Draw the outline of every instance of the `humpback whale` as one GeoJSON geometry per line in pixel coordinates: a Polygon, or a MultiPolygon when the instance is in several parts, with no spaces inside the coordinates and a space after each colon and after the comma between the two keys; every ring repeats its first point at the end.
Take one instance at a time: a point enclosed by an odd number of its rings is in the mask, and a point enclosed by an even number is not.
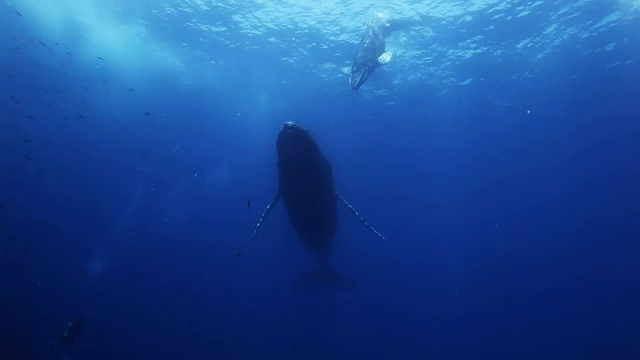
{"type": "Polygon", "coordinates": [[[385,37],[390,33],[390,23],[382,14],[377,14],[375,17],[367,21],[366,28],[358,47],[358,51],[352,61],[352,65],[342,69],[343,72],[350,75],[349,84],[353,90],[357,90],[365,82],[378,66],[386,64],[391,60],[392,52],[385,52],[385,37]]]}
{"type": "Polygon", "coordinates": [[[261,227],[277,202],[282,199],[290,222],[297,236],[318,261],[321,270],[310,273],[305,279],[312,282],[335,283],[345,282],[344,278],[329,267],[329,255],[337,224],[337,211],[338,203],[343,203],[367,228],[384,241],[384,237],[362,218],[351,204],[335,191],[331,164],[324,156],[315,140],[305,128],[294,122],[286,122],[282,127],[278,135],[276,145],[278,157],[277,165],[279,177],[278,191],[261,216],[253,233],[254,240],[261,227]]]}

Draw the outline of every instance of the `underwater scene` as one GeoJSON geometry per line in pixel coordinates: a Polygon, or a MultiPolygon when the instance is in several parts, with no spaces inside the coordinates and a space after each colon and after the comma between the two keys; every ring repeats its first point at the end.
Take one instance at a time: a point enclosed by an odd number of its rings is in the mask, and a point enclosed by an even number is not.
{"type": "Polygon", "coordinates": [[[246,359],[613,360],[640,359],[640,0],[387,0],[7,0],[0,4],[0,265],[0,360],[105,360],[246,359]]]}

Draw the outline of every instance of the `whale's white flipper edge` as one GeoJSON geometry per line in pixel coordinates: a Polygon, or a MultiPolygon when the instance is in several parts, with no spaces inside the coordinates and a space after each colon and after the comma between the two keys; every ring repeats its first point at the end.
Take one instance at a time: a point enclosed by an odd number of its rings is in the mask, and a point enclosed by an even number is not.
{"type": "Polygon", "coordinates": [[[388,52],[385,52],[378,57],[378,61],[380,65],[385,65],[389,63],[392,57],[392,53],[390,51],[386,51],[388,52]]]}

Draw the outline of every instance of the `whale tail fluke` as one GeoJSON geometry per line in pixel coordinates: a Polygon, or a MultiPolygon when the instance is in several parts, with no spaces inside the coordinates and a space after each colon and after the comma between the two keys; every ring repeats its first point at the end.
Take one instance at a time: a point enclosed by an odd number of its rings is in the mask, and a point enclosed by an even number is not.
{"type": "Polygon", "coordinates": [[[306,273],[294,281],[293,286],[294,292],[301,293],[317,290],[332,290],[345,291],[349,292],[358,290],[358,288],[353,280],[328,266],[323,266],[318,269],[306,273]]]}

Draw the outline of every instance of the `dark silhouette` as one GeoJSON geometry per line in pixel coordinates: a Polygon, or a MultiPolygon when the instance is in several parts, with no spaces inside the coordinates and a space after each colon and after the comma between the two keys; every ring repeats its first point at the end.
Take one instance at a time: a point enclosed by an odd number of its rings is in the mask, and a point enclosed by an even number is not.
{"type": "Polygon", "coordinates": [[[68,354],[73,348],[75,344],[77,337],[81,333],[82,329],[82,325],[84,318],[84,316],[73,320],[68,324],[64,334],[58,338],[49,343],[48,348],[51,350],[61,350],[65,359],[66,359],[68,354]]]}

